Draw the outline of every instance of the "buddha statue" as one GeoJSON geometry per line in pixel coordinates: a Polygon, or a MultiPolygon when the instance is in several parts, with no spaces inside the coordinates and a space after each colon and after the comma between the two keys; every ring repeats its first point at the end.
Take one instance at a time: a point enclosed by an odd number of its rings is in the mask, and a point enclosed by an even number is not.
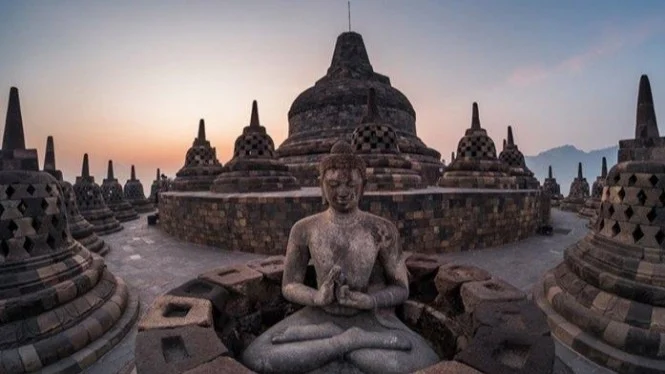
{"type": "Polygon", "coordinates": [[[260,373],[410,373],[437,363],[439,358],[427,341],[404,325],[395,315],[394,308],[406,301],[409,295],[407,270],[397,228],[392,222],[359,209],[359,202],[366,180],[366,165],[347,142],[340,141],[333,146],[330,154],[320,162],[319,168],[323,196],[328,206],[327,210],[302,219],[294,224],[289,235],[282,284],[282,294],[287,301],[305,306],[271,327],[252,342],[242,354],[241,360],[250,369],[260,373]],[[314,265],[318,289],[303,284],[310,259],[314,265]]]}

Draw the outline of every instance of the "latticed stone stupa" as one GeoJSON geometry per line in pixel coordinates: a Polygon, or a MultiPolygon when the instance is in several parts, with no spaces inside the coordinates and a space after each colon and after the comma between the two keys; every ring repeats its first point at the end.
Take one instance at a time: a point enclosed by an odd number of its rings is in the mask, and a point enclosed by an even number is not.
{"type": "Polygon", "coordinates": [[[2,148],[2,161],[0,165],[0,206],[2,210],[0,222],[4,229],[0,231],[0,372],[16,374],[32,372],[49,373],[75,373],[81,371],[119,342],[130,329],[138,314],[138,297],[130,293],[124,282],[107,270],[103,258],[89,251],[72,237],[68,229],[65,201],[59,183],[51,174],[39,171],[36,149],[26,149],[17,88],[11,88],[2,148]]]}
{"type": "Polygon", "coordinates": [[[134,165],[131,165],[131,172],[130,179],[126,181],[126,183],[123,189],[125,199],[134,209],[138,213],[144,213],[151,212],[155,210],[154,204],[145,197],[143,186],[141,182],[136,177],[135,169],[134,165]]]}
{"type": "Polygon", "coordinates": [[[86,153],[83,158],[82,175],[77,177],[73,187],[76,197],[77,204],[83,217],[95,227],[95,232],[100,235],[104,235],[113,233],[122,230],[123,227],[106,204],[103,197],[101,187],[95,182],[94,177],[90,175],[88,154],[86,153]]]}
{"type": "Polygon", "coordinates": [[[293,175],[289,172],[288,167],[276,158],[273,140],[266,132],[266,128],[260,125],[257,102],[253,101],[249,126],[244,127],[242,134],[235,141],[233,158],[222,168],[222,172],[217,176],[211,188],[212,192],[255,192],[284,191],[300,189],[299,183],[293,175]]]}
{"type": "Polygon", "coordinates": [[[548,176],[545,180],[542,186],[542,191],[550,196],[552,206],[559,206],[560,202],[563,198],[560,190],[560,186],[556,180],[557,179],[553,177],[552,168],[550,164],[548,167],[548,176]]]}
{"type": "Polygon", "coordinates": [[[601,199],[604,188],[607,175],[607,164],[606,159],[604,156],[602,159],[601,175],[597,177],[593,184],[592,184],[590,197],[585,201],[584,207],[580,210],[579,214],[584,217],[589,218],[591,223],[595,222],[601,202],[601,199]]]}
{"type": "Polygon", "coordinates": [[[76,202],[76,198],[73,187],[70,183],[63,180],[62,172],[56,168],[53,136],[48,136],[45,155],[44,167],[44,171],[54,176],[58,181],[63,193],[63,198],[65,202],[67,218],[71,235],[75,239],[89,250],[98,254],[104,255],[110,251],[110,246],[95,233],[94,226],[85,219],[80,213],[76,202]]]}
{"type": "Polygon", "coordinates": [[[578,162],[578,171],[577,176],[571,183],[568,196],[561,201],[560,205],[560,209],[565,211],[578,212],[583,208],[585,202],[590,196],[588,181],[583,176],[582,167],[582,163],[578,162]]]}
{"type": "Polygon", "coordinates": [[[217,175],[222,172],[222,165],[218,160],[216,154],[216,150],[206,138],[205,127],[205,123],[202,118],[199,123],[198,135],[195,139],[191,148],[187,151],[186,156],[185,165],[176,173],[176,177],[173,182],[173,188],[177,191],[206,191],[210,190],[211,186],[217,175]]]}
{"type": "Polygon", "coordinates": [[[514,141],[512,127],[508,126],[507,142],[504,138],[503,149],[499,156],[499,160],[509,166],[509,175],[514,176],[516,179],[517,185],[519,189],[536,189],[540,188],[540,182],[534,177],[534,173],[527,167],[524,156],[514,141]]]}
{"type": "Polygon", "coordinates": [[[663,333],[665,328],[665,222],[663,218],[665,197],[665,164],[662,159],[645,157],[649,155],[663,155],[665,138],[659,137],[648,80],[644,75],[641,80],[637,114],[636,139],[619,142],[620,151],[625,157],[608,172],[598,218],[593,229],[585,238],[565,250],[564,262],[545,274],[542,284],[535,288],[534,298],[547,315],[554,335],[589,359],[622,373],[665,373],[665,337],[663,333]],[[637,159],[627,156],[636,151],[637,159]],[[639,153],[647,148],[651,152],[639,153]]]}
{"type": "Polygon", "coordinates": [[[360,124],[353,133],[351,145],[355,153],[361,157],[367,166],[365,191],[396,190],[404,190],[427,187],[419,173],[413,169],[412,162],[403,157],[398,146],[398,137],[392,126],[386,123],[379,114],[374,88],[369,88],[367,111],[360,124]]]}
{"type": "Polygon", "coordinates": [[[161,178],[160,168],[157,168],[156,173],[156,179],[152,182],[150,191],[150,195],[148,198],[151,202],[151,203],[155,204],[156,200],[156,196],[160,188],[161,178]]]}
{"type": "Polygon", "coordinates": [[[103,180],[101,187],[104,200],[107,206],[113,211],[115,216],[118,221],[123,222],[138,219],[138,215],[129,202],[125,200],[122,186],[114,176],[113,162],[109,159],[108,163],[107,174],[107,178],[103,180]]]}
{"type": "Polygon", "coordinates": [[[398,90],[392,86],[388,77],[375,72],[371,64],[361,35],[355,32],[344,32],[338,36],[330,67],[325,75],[296,98],[289,111],[289,130],[288,137],[280,146],[277,151],[280,158],[290,169],[303,186],[319,186],[317,163],[328,154],[333,144],[342,138],[350,143],[352,133],[360,122],[366,111],[366,95],[369,88],[375,88],[379,113],[385,122],[393,127],[398,136],[398,145],[404,157],[413,162],[414,169],[421,173],[427,183],[433,185],[440,175],[441,161],[440,153],[428,147],[417,137],[415,112],[409,100],[398,90]]]}
{"type": "Polygon", "coordinates": [[[498,160],[493,140],[488,136],[486,130],[481,128],[478,105],[474,101],[472,109],[472,121],[471,126],[459,142],[455,158],[447,167],[443,175],[438,181],[438,185],[442,187],[477,188],[506,189],[516,189],[516,179],[508,175],[509,168],[506,164],[498,160]]]}

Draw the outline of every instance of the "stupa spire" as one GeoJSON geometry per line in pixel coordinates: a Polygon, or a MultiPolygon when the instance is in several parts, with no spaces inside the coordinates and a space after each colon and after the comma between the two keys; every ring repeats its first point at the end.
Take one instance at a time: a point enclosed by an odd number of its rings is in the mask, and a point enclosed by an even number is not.
{"type": "Polygon", "coordinates": [[[376,102],[376,92],[374,88],[370,88],[368,91],[367,102],[367,108],[366,113],[361,122],[362,123],[367,123],[376,122],[380,117],[378,109],[376,102]]]}
{"type": "Polygon", "coordinates": [[[111,180],[114,179],[113,161],[111,160],[108,161],[107,174],[107,179],[111,180]]]}
{"type": "Polygon", "coordinates": [[[197,138],[198,142],[204,142],[206,139],[205,128],[205,124],[204,119],[200,119],[199,123],[198,134],[197,138]]]}
{"type": "Polygon", "coordinates": [[[130,180],[134,181],[135,179],[136,181],[135,166],[133,165],[131,165],[131,171],[130,180]]]}
{"type": "Polygon", "coordinates": [[[637,105],[636,122],[636,129],[635,138],[655,138],[659,137],[659,131],[657,125],[656,116],[653,101],[652,93],[649,80],[647,75],[642,75],[640,79],[637,105]]]}
{"type": "Polygon", "coordinates": [[[7,109],[7,113],[3,138],[2,149],[4,151],[10,151],[16,149],[25,149],[25,141],[20,104],[18,88],[15,87],[11,87],[7,109]]]}
{"type": "Polygon", "coordinates": [[[479,114],[478,104],[474,101],[472,108],[472,118],[471,129],[481,129],[479,114]]]}
{"type": "Polygon", "coordinates": [[[548,178],[551,179],[553,178],[552,167],[550,164],[548,167],[548,178]]]}
{"type": "Polygon", "coordinates": [[[514,140],[513,135],[512,128],[513,127],[509,126],[508,127],[507,143],[509,146],[513,146],[514,144],[514,140]]]}
{"type": "Polygon", "coordinates": [[[373,74],[373,69],[370,63],[369,59],[363,39],[361,35],[352,31],[348,31],[339,35],[337,39],[330,67],[328,72],[332,73],[337,71],[350,69],[355,71],[373,74]]]}
{"type": "Polygon", "coordinates": [[[160,179],[160,170],[161,169],[157,168],[156,173],[156,180],[159,181],[160,179]]]}
{"type": "Polygon", "coordinates": [[[580,162],[578,162],[578,174],[577,179],[583,179],[582,167],[582,163],[580,162]]]}
{"type": "Polygon", "coordinates": [[[607,166],[606,157],[602,157],[602,163],[601,176],[602,178],[606,178],[607,176],[607,166]]]}
{"type": "Polygon", "coordinates": [[[455,151],[451,152],[451,162],[455,160],[455,152],[453,152],[455,151]]]}
{"type": "Polygon", "coordinates": [[[505,150],[506,148],[507,143],[506,139],[503,139],[503,145],[502,149],[505,150]]]}
{"type": "Polygon", "coordinates": [[[255,128],[260,127],[259,117],[258,112],[258,105],[256,100],[254,100],[252,104],[252,108],[250,122],[249,127],[255,128]]]}
{"type": "Polygon", "coordinates": [[[88,155],[86,152],[83,157],[82,171],[81,175],[83,178],[87,178],[90,177],[89,168],[89,160],[88,155]]]}
{"type": "Polygon", "coordinates": [[[48,170],[55,171],[56,169],[54,149],[54,143],[53,136],[48,136],[47,139],[46,149],[45,151],[44,170],[48,170]]]}

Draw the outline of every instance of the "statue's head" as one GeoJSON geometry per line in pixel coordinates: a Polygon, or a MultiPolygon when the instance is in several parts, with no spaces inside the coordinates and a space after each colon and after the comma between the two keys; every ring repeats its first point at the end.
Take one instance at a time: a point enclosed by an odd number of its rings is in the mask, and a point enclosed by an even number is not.
{"type": "Polygon", "coordinates": [[[339,141],[332,146],[331,154],[322,160],[319,167],[323,197],[330,207],[337,211],[345,213],[350,212],[358,208],[358,204],[363,192],[366,180],[366,167],[365,163],[358,155],[354,154],[353,147],[344,141],[339,141]]]}

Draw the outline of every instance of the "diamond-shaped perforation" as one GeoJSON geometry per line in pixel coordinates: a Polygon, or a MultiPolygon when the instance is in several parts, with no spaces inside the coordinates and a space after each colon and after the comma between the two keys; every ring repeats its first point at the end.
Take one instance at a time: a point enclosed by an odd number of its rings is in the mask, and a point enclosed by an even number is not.
{"type": "Polygon", "coordinates": [[[56,249],[56,244],[57,242],[55,238],[50,234],[49,234],[47,238],[46,243],[48,244],[51,249],[56,249]]]}
{"type": "Polygon", "coordinates": [[[608,212],[610,216],[610,217],[614,215],[615,211],[615,209],[613,205],[614,204],[610,204],[610,206],[608,208],[608,212]]]}
{"type": "Polygon", "coordinates": [[[659,178],[655,175],[651,175],[650,179],[649,177],[649,182],[650,182],[652,186],[656,186],[658,184],[659,180],[659,178]]]}
{"type": "Polygon", "coordinates": [[[53,226],[57,228],[59,226],[60,222],[60,221],[57,215],[53,215],[51,219],[51,222],[53,226]]]}
{"type": "Polygon", "coordinates": [[[5,192],[7,196],[8,199],[11,199],[13,195],[16,191],[16,190],[13,186],[9,185],[10,186],[6,187],[5,192]]]}
{"type": "Polygon", "coordinates": [[[45,188],[45,191],[50,195],[53,190],[53,189],[50,184],[47,184],[45,188]]]}
{"type": "Polygon", "coordinates": [[[602,231],[605,225],[604,220],[604,219],[599,218],[597,221],[597,231],[602,231]]]}
{"type": "Polygon", "coordinates": [[[632,186],[636,184],[637,178],[635,174],[632,174],[628,179],[628,186],[632,186]]]}
{"type": "Polygon", "coordinates": [[[18,228],[18,225],[13,221],[15,220],[11,220],[8,224],[8,229],[14,234],[18,228]]]}
{"type": "Polygon", "coordinates": [[[36,189],[31,183],[26,189],[27,192],[31,195],[33,195],[36,190],[36,189]]]}
{"type": "Polygon", "coordinates": [[[618,184],[619,180],[620,182],[621,177],[622,176],[618,173],[616,173],[613,178],[614,184],[618,184]]]}
{"type": "Polygon", "coordinates": [[[638,200],[642,206],[643,205],[644,205],[647,199],[647,196],[644,190],[640,190],[637,195],[638,200]]]}
{"type": "Polygon", "coordinates": [[[47,200],[44,198],[43,200],[42,198],[41,207],[43,211],[44,209],[44,211],[48,208],[49,204],[47,200]]]}
{"type": "Polygon", "coordinates": [[[618,198],[619,197],[622,202],[625,197],[626,193],[623,187],[622,188],[621,187],[617,193],[618,198]]]}
{"type": "Polygon", "coordinates": [[[632,234],[633,240],[637,243],[640,239],[644,237],[644,233],[642,231],[640,227],[640,225],[637,225],[633,231],[632,234]]]}
{"type": "Polygon", "coordinates": [[[631,206],[628,206],[626,210],[624,212],[625,217],[626,215],[627,220],[630,220],[631,218],[634,214],[634,212],[631,206]]]}
{"type": "Polygon", "coordinates": [[[645,215],[651,224],[657,216],[656,209],[655,207],[652,207],[650,211],[645,215]]]}
{"type": "Polygon", "coordinates": [[[614,236],[618,235],[621,231],[621,228],[618,222],[615,222],[613,226],[611,228],[613,236],[614,236]]]}
{"type": "Polygon", "coordinates": [[[33,240],[31,238],[27,237],[25,237],[23,245],[23,248],[27,251],[25,252],[31,253],[34,248],[35,244],[33,240]]]}
{"type": "Polygon", "coordinates": [[[21,214],[25,214],[25,213],[27,210],[27,206],[24,201],[25,200],[21,200],[18,205],[17,208],[21,214]]]}
{"type": "Polygon", "coordinates": [[[665,240],[665,232],[664,234],[662,230],[660,230],[656,233],[655,238],[659,245],[663,245],[663,243],[665,240]]]}

